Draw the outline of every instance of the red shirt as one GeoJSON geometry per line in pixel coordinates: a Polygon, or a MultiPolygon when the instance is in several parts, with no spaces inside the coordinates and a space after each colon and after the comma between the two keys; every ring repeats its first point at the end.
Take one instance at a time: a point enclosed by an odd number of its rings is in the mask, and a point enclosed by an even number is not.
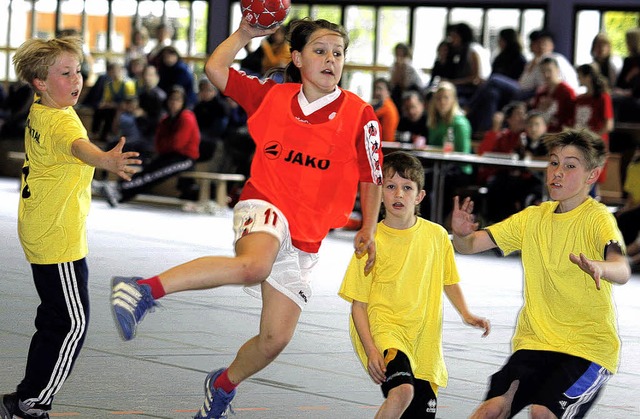
{"type": "Polygon", "coordinates": [[[548,132],[560,132],[566,126],[571,126],[574,114],[575,91],[565,82],[561,82],[551,92],[548,86],[544,86],[537,92],[532,101],[532,107],[537,110],[542,111],[548,125],[548,132]]]}
{"type": "Polygon", "coordinates": [[[200,132],[195,115],[192,111],[185,109],[176,118],[172,118],[165,116],[160,122],[156,131],[155,140],[155,146],[158,154],[162,154],[177,153],[188,157],[194,160],[199,159],[200,132]]]}
{"type": "Polygon", "coordinates": [[[331,228],[341,227],[345,224],[353,207],[359,182],[382,183],[381,163],[382,159],[379,123],[371,107],[354,94],[343,90],[337,99],[307,116],[302,113],[298,100],[301,85],[297,83],[278,84],[269,80],[264,82],[231,69],[224,94],[229,96],[245,109],[249,117],[248,124],[249,131],[256,145],[256,152],[253,158],[250,177],[245,186],[240,199],[263,199],[277,206],[288,219],[293,244],[300,249],[309,252],[317,252],[321,242],[331,228]]]}
{"type": "Polygon", "coordinates": [[[609,136],[608,132],[600,133],[605,127],[608,120],[613,119],[613,109],[611,97],[607,92],[604,92],[597,98],[592,95],[584,94],[578,96],[575,101],[574,124],[574,128],[587,128],[596,133],[600,134],[604,142],[608,145],[609,136]]]}
{"type": "Polygon", "coordinates": [[[382,140],[391,142],[395,140],[396,131],[399,123],[400,117],[398,110],[396,106],[391,98],[386,98],[383,102],[380,107],[375,110],[375,113],[380,122],[382,130],[382,140]]]}

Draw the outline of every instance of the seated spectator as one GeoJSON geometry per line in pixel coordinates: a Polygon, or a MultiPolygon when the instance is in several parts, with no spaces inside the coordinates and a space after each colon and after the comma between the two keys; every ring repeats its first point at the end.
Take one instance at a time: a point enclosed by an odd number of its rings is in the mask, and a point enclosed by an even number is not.
{"type": "Polygon", "coordinates": [[[447,28],[447,40],[449,44],[449,49],[448,68],[453,72],[443,79],[452,83],[456,86],[459,103],[466,105],[474,94],[479,84],[488,77],[491,71],[490,55],[486,49],[476,42],[474,42],[472,29],[465,23],[451,24],[447,28]]]}
{"type": "Polygon", "coordinates": [[[153,45],[147,55],[148,62],[158,68],[161,64],[160,52],[167,46],[172,46],[175,32],[172,25],[168,23],[160,23],[155,30],[155,41],[147,41],[153,45]]]}
{"type": "Polygon", "coordinates": [[[261,73],[264,74],[272,68],[285,67],[291,60],[290,47],[289,43],[286,39],[286,32],[287,30],[285,26],[279,26],[276,31],[262,40],[261,45],[262,54],[261,73]]]}
{"type": "Polygon", "coordinates": [[[609,88],[613,88],[616,84],[618,76],[622,67],[622,61],[621,57],[612,54],[612,47],[610,39],[606,33],[599,33],[593,38],[591,49],[591,55],[593,59],[592,65],[600,72],[607,82],[609,88]]]}
{"type": "Polygon", "coordinates": [[[552,133],[562,131],[565,127],[571,127],[574,115],[575,92],[569,84],[562,80],[558,63],[555,58],[547,57],[541,61],[540,66],[544,79],[545,83],[536,93],[531,102],[531,107],[543,113],[547,122],[548,128],[548,132],[552,133]]]}
{"type": "Polygon", "coordinates": [[[201,135],[200,146],[200,161],[207,161],[216,156],[211,166],[212,171],[216,171],[220,167],[224,146],[222,137],[228,126],[231,110],[227,100],[221,96],[218,90],[207,78],[202,78],[198,84],[198,101],[193,110],[197,120],[201,135]]]}
{"type": "Polygon", "coordinates": [[[136,95],[143,86],[144,82],[143,78],[144,71],[148,64],[144,57],[138,57],[130,60],[126,68],[128,78],[133,81],[136,87],[136,95]]]}
{"type": "Polygon", "coordinates": [[[404,93],[408,91],[413,91],[422,92],[424,84],[418,70],[412,65],[412,52],[410,47],[403,43],[397,43],[394,48],[394,54],[395,58],[391,68],[390,80],[391,88],[391,96],[398,109],[402,107],[404,93]]]}
{"type": "MultiPolygon", "coordinates": [[[[612,130],[614,125],[612,100],[608,92],[606,80],[602,76],[599,71],[589,64],[585,64],[578,67],[577,72],[580,84],[586,88],[586,92],[578,96],[575,101],[575,109],[573,123],[574,128],[580,129],[585,128],[590,130],[599,135],[602,139],[607,147],[609,147],[609,134],[612,130]]],[[[607,173],[607,166],[606,163],[595,185],[603,183],[606,179],[607,173]]],[[[597,197],[597,191],[593,192],[597,197]]]]}
{"type": "MultiPolygon", "coordinates": [[[[468,120],[461,111],[456,94],[456,88],[452,83],[441,80],[429,104],[427,124],[428,128],[428,137],[427,144],[431,146],[442,147],[451,136],[454,144],[454,152],[472,153],[471,138],[471,127],[468,120]]],[[[443,210],[443,214],[448,214],[452,207],[453,197],[458,188],[467,186],[471,182],[472,166],[466,164],[462,165],[454,164],[446,168],[443,210]]],[[[423,205],[421,212],[425,215],[429,213],[423,205]]]]}
{"type": "Polygon", "coordinates": [[[94,115],[92,123],[92,133],[98,136],[98,141],[107,142],[112,132],[111,130],[117,110],[126,97],[136,96],[136,89],[135,82],[127,77],[123,64],[116,61],[114,61],[107,64],[107,78],[104,85],[104,89],[100,103],[94,115]]]}
{"type": "MultiPolygon", "coordinates": [[[[535,202],[540,202],[542,197],[543,183],[534,174],[526,170],[506,168],[481,167],[478,172],[478,184],[486,184],[488,189],[486,214],[483,214],[485,221],[492,224],[502,220],[535,202]]],[[[498,112],[495,117],[493,129],[485,134],[479,147],[478,154],[484,154],[488,152],[496,152],[523,156],[526,145],[525,123],[526,119],[526,104],[522,102],[512,102],[505,107],[502,112],[498,112]],[[502,128],[505,121],[507,128],[502,128]]]]}
{"type": "Polygon", "coordinates": [[[9,139],[24,139],[27,118],[34,98],[34,94],[29,84],[19,81],[10,84],[7,97],[4,103],[3,112],[3,122],[0,131],[0,140],[9,139]]]}
{"type": "Polygon", "coordinates": [[[524,159],[543,158],[547,156],[547,150],[542,138],[547,132],[547,125],[544,116],[540,111],[528,111],[526,118],[524,146],[523,157],[524,159]]]}
{"type": "MultiPolygon", "coordinates": [[[[156,133],[155,142],[156,156],[139,172],[135,174],[130,182],[119,182],[114,189],[109,183],[105,191],[110,205],[115,207],[119,203],[128,201],[158,183],[185,171],[192,169],[199,156],[200,133],[195,116],[192,111],[185,108],[186,94],[181,86],[174,86],[167,98],[168,115],[161,120],[156,133]]],[[[193,198],[193,191],[181,188],[182,183],[178,181],[178,186],[181,190],[181,197],[188,198],[193,198]]]]}
{"type": "Polygon", "coordinates": [[[627,195],[624,206],[619,209],[615,214],[619,228],[623,235],[631,265],[637,271],[640,267],[640,165],[640,150],[637,150],[635,159],[627,166],[626,172],[626,179],[624,185],[624,190],[627,195]]]}
{"type": "Polygon", "coordinates": [[[637,122],[640,111],[640,28],[634,28],[626,32],[625,38],[628,52],[628,56],[624,59],[623,66],[621,70],[612,93],[614,104],[615,117],[616,121],[625,122],[637,122]]]}
{"type": "Polygon", "coordinates": [[[192,109],[198,99],[194,89],[195,84],[194,79],[194,75],[191,69],[182,59],[176,48],[172,46],[166,46],[160,51],[159,56],[160,60],[157,69],[159,77],[159,81],[158,86],[167,93],[167,97],[174,86],[179,85],[184,89],[186,96],[186,107],[192,109]]]}
{"type": "Polygon", "coordinates": [[[155,133],[159,123],[165,112],[165,105],[167,96],[165,92],[158,87],[159,78],[156,69],[153,65],[147,65],[144,70],[143,75],[143,84],[142,88],[138,90],[138,101],[141,114],[138,119],[138,125],[141,131],[141,134],[146,143],[154,143],[155,133]]]}
{"type": "MultiPolygon", "coordinates": [[[[248,178],[250,173],[251,162],[255,151],[255,144],[248,131],[247,124],[247,115],[243,108],[238,105],[235,101],[228,97],[225,97],[230,109],[230,115],[227,129],[223,136],[224,140],[225,159],[221,171],[225,173],[237,173],[242,174],[248,178]]],[[[239,190],[234,193],[229,194],[236,197],[239,195],[239,190]]]]}
{"type": "Polygon", "coordinates": [[[440,80],[446,79],[448,75],[452,73],[450,66],[451,65],[448,61],[449,53],[449,44],[446,40],[440,42],[437,48],[436,54],[436,58],[432,67],[431,76],[429,83],[427,95],[431,95],[435,91],[440,80]]]}
{"type": "Polygon", "coordinates": [[[380,123],[381,129],[381,137],[382,141],[395,141],[396,133],[400,118],[399,112],[391,98],[391,89],[389,81],[383,78],[379,78],[374,81],[373,101],[372,105],[380,123]]]}
{"type": "Polygon", "coordinates": [[[120,137],[126,137],[126,142],[123,151],[135,151],[140,154],[139,158],[144,162],[148,161],[154,153],[154,148],[153,139],[150,140],[142,135],[141,124],[141,120],[143,112],[139,106],[138,98],[135,95],[124,99],[120,105],[114,120],[113,132],[117,138],[110,142],[105,148],[110,149],[116,145],[120,137]]]}
{"type": "Polygon", "coordinates": [[[427,114],[424,101],[422,95],[416,91],[409,91],[404,94],[402,102],[402,111],[397,129],[398,139],[402,142],[426,142],[426,138],[428,137],[427,114]]]}
{"type": "Polygon", "coordinates": [[[534,96],[536,92],[545,82],[539,65],[543,58],[548,57],[555,58],[558,64],[561,79],[575,90],[578,88],[577,76],[571,63],[561,54],[554,52],[555,46],[551,32],[539,30],[530,33],[529,37],[530,43],[530,49],[534,57],[527,63],[523,72],[517,81],[501,74],[493,74],[486,83],[480,86],[477,93],[480,97],[474,107],[469,109],[470,117],[474,122],[474,129],[482,131],[490,128],[493,114],[508,103],[515,100],[527,100],[534,96]]]}

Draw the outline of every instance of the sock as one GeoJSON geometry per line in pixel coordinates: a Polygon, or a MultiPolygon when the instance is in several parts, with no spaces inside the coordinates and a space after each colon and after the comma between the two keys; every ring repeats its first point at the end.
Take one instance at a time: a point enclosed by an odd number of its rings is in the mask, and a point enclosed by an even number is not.
{"type": "Polygon", "coordinates": [[[227,393],[229,393],[234,390],[237,386],[237,384],[232,383],[229,379],[227,374],[228,370],[229,369],[225,369],[221,375],[216,379],[213,385],[214,388],[219,388],[223,390],[227,393]]]}
{"type": "Polygon", "coordinates": [[[151,289],[151,293],[154,299],[158,299],[166,295],[166,293],[162,285],[158,276],[155,276],[147,279],[137,280],[138,284],[144,284],[148,285],[151,289]]]}

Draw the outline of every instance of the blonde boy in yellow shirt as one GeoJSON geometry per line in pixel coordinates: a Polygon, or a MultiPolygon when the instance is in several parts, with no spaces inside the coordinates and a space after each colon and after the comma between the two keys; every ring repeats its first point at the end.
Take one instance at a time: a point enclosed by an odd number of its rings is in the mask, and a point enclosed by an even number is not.
{"type": "Polygon", "coordinates": [[[448,377],[442,352],[443,290],[466,324],[485,329],[484,336],[488,335],[490,328],[488,320],[475,316],[468,311],[460,286],[453,250],[447,231],[439,225],[428,221],[415,215],[424,196],[424,170],[419,160],[404,152],[394,152],[384,157],[383,172],[383,201],[385,217],[378,225],[376,236],[377,259],[372,272],[364,275],[365,260],[353,256],[338,295],[352,303],[351,320],[351,335],[354,347],[363,365],[375,383],[380,384],[386,399],[376,414],[376,418],[435,418],[438,388],[446,386],[448,377]]]}

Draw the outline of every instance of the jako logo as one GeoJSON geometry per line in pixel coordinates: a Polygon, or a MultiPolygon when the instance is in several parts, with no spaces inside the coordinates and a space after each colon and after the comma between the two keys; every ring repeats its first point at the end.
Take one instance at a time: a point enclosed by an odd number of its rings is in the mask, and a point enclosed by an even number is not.
{"type": "Polygon", "coordinates": [[[266,144],[264,151],[266,157],[273,160],[278,158],[281,155],[282,151],[282,147],[280,143],[274,141],[266,144]]]}

